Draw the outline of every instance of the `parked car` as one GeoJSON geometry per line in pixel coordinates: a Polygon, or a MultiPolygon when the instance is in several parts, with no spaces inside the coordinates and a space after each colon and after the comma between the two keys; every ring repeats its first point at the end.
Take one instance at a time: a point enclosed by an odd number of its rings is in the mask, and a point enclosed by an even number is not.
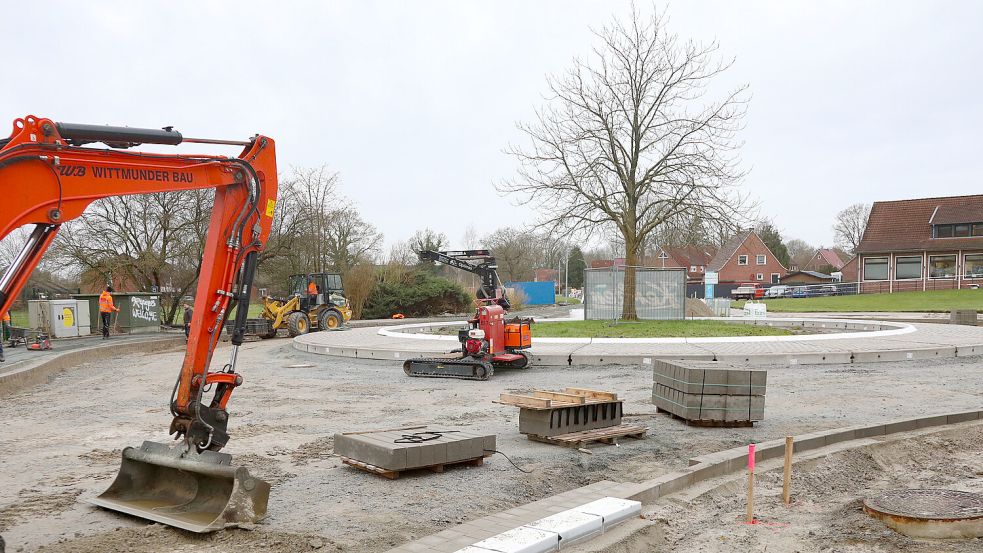
{"type": "Polygon", "coordinates": [[[732,299],[736,300],[743,299],[747,300],[756,299],[760,299],[764,297],[765,291],[761,284],[757,283],[743,283],[731,292],[732,299]]]}
{"type": "Polygon", "coordinates": [[[816,295],[827,296],[834,296],[839,295],[839,290],[837,286],[832,284],[828,284],[819,286],[816,290],[816,295]]]}
{"type": "Polygon", "coordinates": [[[791,297],[796,298],[802,298],[809,297],[809,293],[806,286],[796,286],[791,289],[791,297]]]}
{"type": "Polygon", "coordinates": [[[781,298],[786,296],[790,294],[790,287],[785,285],[776,285],[767,289],[764,296],[766,298],[781,298]]]}

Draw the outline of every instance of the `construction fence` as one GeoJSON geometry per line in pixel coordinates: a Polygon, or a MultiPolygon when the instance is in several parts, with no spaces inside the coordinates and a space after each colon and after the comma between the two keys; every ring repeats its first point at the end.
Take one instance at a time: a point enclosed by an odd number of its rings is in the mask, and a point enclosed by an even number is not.
{"type": "MultiPolygon", "coordinates": [[[[681,268],[661,268],[635,267],[636,283],[636,292],[635,305],[638,318],[646,320],[677,320],[685,318],[686,270],[681,268]]],[[[585,269],[584,302],[585,318],[589,320],[613,320],[621,317],[623,309],[624,283],[625,271],[623,267],[613,268],[585,269]]]]}

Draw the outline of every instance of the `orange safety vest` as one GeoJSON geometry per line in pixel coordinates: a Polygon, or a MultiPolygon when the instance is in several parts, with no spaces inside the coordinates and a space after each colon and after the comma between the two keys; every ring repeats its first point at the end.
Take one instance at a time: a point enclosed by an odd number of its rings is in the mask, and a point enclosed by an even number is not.
{"type": "Polygon", "coordinates": [[[3,314],[2,322],[9,323],[11,322],[11,317],[9,313],[10,312],[3,314]]]}
{"type": "Polygon", "coordinates": [[[316,295],[318,293],[316,284],[314,282],[310,282],[308,286],[308,294],[312,295],[316,295]]]}
{"type": "Polygon", "coordinates": [[[108,313],[113,311],[116,309],[113,303],[113,299],[111,294],[107,291],[103,291],[100,295],[99,300],[99,309],[101,313],[108,313]]]}

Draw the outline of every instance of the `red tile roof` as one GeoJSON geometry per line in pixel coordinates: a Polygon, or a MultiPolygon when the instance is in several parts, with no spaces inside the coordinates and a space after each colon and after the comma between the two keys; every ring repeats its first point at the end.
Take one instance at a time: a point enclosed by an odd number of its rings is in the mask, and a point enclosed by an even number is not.
{"type": "Polygon", "coordinates": [[[873,204],[867,226],[856,252],[865,254],[898,251],[945,251],[970,248],[983,248],[983,237],[944,238],[932,239],[932,224],[946,224],[950,222],[974,222],[983,221],[983,195],[946,197],[877,202],[873,204]],[[963,219],[958,221],[953,221],[952,218],[963,219]]]}
{"type": "Polygon", "coordinates": [[[818,250],[818,255],[829,265],[834,267],[838,270],[842,268],[846,263],[841,259],[836,251],[831,249],[822,248],[818,250]]]}
{"type": "Polygon", "coordinates": [[[661,248],[674,259],[686,267],[693,266],[707,266],[713,257],[712,253],[707,248],[696,246],[682,246],[680,247],[666,247],[661,248]]]}
{"type": "Polygon", "coordinates": [[[707,266],[707,271],[714,272],[719,272],[724,266],[733,256],[734,254],[753,232],[752,230],[738,232],[719,249],[716,255],[707,266]]]}

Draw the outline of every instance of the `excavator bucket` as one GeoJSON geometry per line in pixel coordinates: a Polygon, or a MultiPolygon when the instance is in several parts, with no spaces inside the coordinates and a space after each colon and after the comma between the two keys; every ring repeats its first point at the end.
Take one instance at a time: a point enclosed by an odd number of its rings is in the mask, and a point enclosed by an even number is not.
{"type": "Polygon", "coordinates": [[[140,448],[126,447],[122,453],[122,466],[113,484],[103,493],[90,501],[95,505],[198,533],[212,532],[230,526],[256,522],[265,517],[270,488],[269,483],[251,476],[246,468],[231,466],[232,455],[211,451],[185,452],[183,446],[174,447],[146,440],[140,448]]]}

